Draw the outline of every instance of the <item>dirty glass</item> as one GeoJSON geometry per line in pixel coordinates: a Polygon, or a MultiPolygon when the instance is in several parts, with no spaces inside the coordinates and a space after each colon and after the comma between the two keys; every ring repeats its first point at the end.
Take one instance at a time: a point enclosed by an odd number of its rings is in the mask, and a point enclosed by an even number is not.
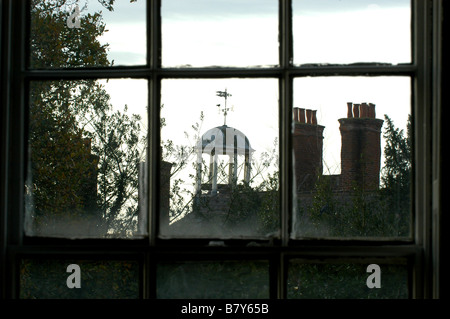
{"type": "Polygon", "coordinates": [[[296,238],[322,237],[327,238],[409,238],[411,234],[412,140],[411,117],[411,79],[407,77],[382,77],[328,77],[298,78],[294,80],[294,97],[292,139],[294,158],[294,207],[291,237],[296,238]]]}
{"type": "Polygon", "coordinates": [[[20,279],[19,296],[20,299],[136,299],[140,297],[140,277],[139,265],[137,261],[108,260],[88,260],[84,259],[80,260],[48,259],[21,259],[19,268],[20,279]]]}
{"type": "Polygon", "coordinates": [[[278,64],[278,2],[273,0],[254,1],[250,0],[234,0],[230,1],[216,0],[163,0],[161,4],[162,30],[162,66],[167,67],[198,67],[219,66],[242,67],[274,66],[278,64]]]}
{"type": "Polygon", "coordinates": [[[381,260],[353,261],[335,261],[329,260],[325,261],[315,260],[311,261],[301,260],[292,260],[288,265],[287,296],[288,299],[405,299],[409,298],[409,275],[406,261],[399,260],[394,263],[390,263],[381,260]]]}
{"type": "Polygon", "coordinates": [[[32,81],[30,87],[28,130],[28,160],[25,190],[25,231],[28,236],[42,236],[76,238],[91,237],[139,237],[147,234],[147,143],[147,80],[115,79],[111,80],[46,81],[32,81]]]}
{"type": "Polygon", "coordinates": [[[31,23],[30,28],[30,67],[38,69],[57,68],[100,67],[127,65],[146,65],[146,1],[127,1],[85,0],[78,1],[68,0],[32,0],[30,10],[31,23]]]}
{"type": "Polygon", "coordinates": [[[395,64],[411,62],[411,9],[410,0],[397,0],[393,1],[377,0],[364,0],[360,1],[348,0],[320,0],[316,1],[302,0],[292,0],[293,16],[294,65],[312,64],[330,64],[371,63],[382,63],[395,64]]]}
{"type": "Polygon", "coordinates": [[[199,262],[162,262],[157,265],[157,298],[164,299],[166,298],[177,299],[265,299],[269,298],[269,266],[268,262],[262,261],[203,261],[199,262]]]}
{"type": "Polygon", "coordinates": [[[279,227],[278,168],[278,83],[275,79],[244,79],[198,80],[162,80],[161,131],[161,144],[162,154],[160,182],[160,237],[193,237],[250,238],[259,237],[268,238],[278,236],[279,227]]]}

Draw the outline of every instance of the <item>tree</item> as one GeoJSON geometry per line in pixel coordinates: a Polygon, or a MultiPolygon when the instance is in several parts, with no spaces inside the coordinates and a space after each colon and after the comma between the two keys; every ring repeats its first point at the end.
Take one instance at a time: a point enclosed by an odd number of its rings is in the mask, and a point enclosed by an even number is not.
{"type": "Polygon", "coordinates": [[[411,217],[410,213],[411,205],[412,149],[412,138],[411,115],[408,115],[406,137],[403,130],[395,127],[393,121],[385,114],[386,129],[384,135],[386,145],[384,149],[385,159],[385,165],[382,170],[381,180],[382,184],[381,191],[386,201],[390,212],[394,212],[395,222],[399,230],[399,234],[404,236],[409,234],[409,222],[411,217]]]}
{"type": "MultiPolygon", "coordinates": [[[[114,109],[110,102],[110,98],[103,85],[94,79],[49,81],[32,82],[30,90],[29,144],[30,148],[30,163],[27,187],[27,209],[32,221],[28,229],[32,234],[51,235],[64,223],[65,228],[60,231],[63,236],[69,235],[76,226],[76,220],[89,221],[94,236],[117,235],[128,235],[136,228],[138,211],[137,196],[139,163],[145,160],[146,133],[142,134],[137,115],[127,115],[126,105],[123,112],[114,109]]],[[[30,66],[34,68],[99,67],[113,66],[107,57],[108,44],[100,44],[98,39],[106,30],[100,13],[88,14],[80,17],[83,28],[67,28],[68,8],[77,1],[61,0],[40,1],[32,0],[31,8],[30,66]]],[[[114,1],[101,0],[107,10],[113,10],[114,1]]],[[[86,227],[74,235],[85,235],[86,227]]]]}
{"type": "MultiPolygon", "coordinates": [[[[90,225],[94,236],[129,236],[136,229],[138,214],[139,163],[146,161],[147,132],[142,133],[137,114],[128,115],[126,105],[123,112],[115,109],[110,103],[110,98],[104,87],[95,79],[33,82],[31,86],[30,107],[30,164],[27,188],[27,209],[30,222],[28,229],[35,234],[50,235],[57,231],[63,236],[68,236],[77,226],[77,220],[90,225]]],[[[58,0],[42,1],[32,0],[31,12],[30,67],[37,68],[109,67],[113,65],[107,57],[108,44],[100,44],[98,38],[107,31],[100,12],[80,16],[82,28],[68,28],[66,24],[68,13],[78,1],[58,0]]],[[[257,204],[265,207],[261,212],[265,227],[276,227],[271,218],[278,215],[271,210],[277,206],[278,198],[274,193],[278,186],[277,173],[257,185],[239,185],[233,195],[227,221],[230,225],[235,224],[250,215],[249,207],[253,207],[257,204]],[[264,199],[255,193],[265,191],[267,195],[264,199]]],[[[192,209],[194,196],[193,191],[181,186],[186,182],[175,176],[192,162],[188,158],[195,153],[194,143],[190,146],[173,145],[172,141],[164,141],[163,145],[163,159],[174,163],[171,175],[172,184],[170,190],[172,219],[182,216],[192,209]]],[[[261,158],[261,165],[254,165],[255,176],[260,176],[267,167],[268,158],[261,158]]],[[[113,10],[114,1],[99,0],[107,10],[113,10]]],[[[193,140],[197,141],[201,127],[199,123],[195,123],[193,140]]],[[[87,231],[84,226],[80,225],[81,232],[87,231]]],[[[86,4],[79,4],[83,11],[86,4]]],[[[163,118],[160,127],[164,126],[163,118]]]]}

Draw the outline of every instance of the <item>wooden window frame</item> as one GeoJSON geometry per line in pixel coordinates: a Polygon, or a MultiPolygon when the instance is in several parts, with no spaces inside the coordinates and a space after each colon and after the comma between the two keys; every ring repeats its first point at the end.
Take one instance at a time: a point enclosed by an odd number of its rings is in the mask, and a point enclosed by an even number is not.
{"type": "Polygon", "coordinates": [[[444,0],[412,0],[412,63],[397,65],[364,64],[323,66],[319,65],[293,66],[292,6],[290,0],[279,0],[279,66],[266,68],[161,68],[161,27],[160,0],[147,0],[147,66],[79,69],[32,70],[27,67],[29,29],[30,21],[27,0],[0,0],[1,96],[2,111],[1,148],[0,240],[1,248],[0,284],[2,298],[19,298],[18,261],[25,256],[42,257],[59,254],[73,257],[99,254],[127,258],[131,254],[141,262],[141,298],[156,298],[156,265],[158,261],[175,257],[179,260],[240,260],[249,255],[268,260],[270,265],[270,298],[275,299],[286,299],[287,265],[291,258],[313,258],[407,258],[411,273],[410,298],[439,298],[443,286],[439,286],[442,219],[441,183],[442,105],[444,99],[441,84],[443,80],[442,65],[444,0]],[[292,210],[292,188],[291,127],[294,78],[305,76],[339,76],[411,76],[413,126],[414,130],[413,193],[413,231],[411,240],[388,241],[334,240],[294,240],[290,238],[290,214],[292,210]],[[276,78],[279,84],[280,190],[281,233],[280,240],[254,247],[248,247],[246,241],[236,240],[225,241],[225,247],[205,246],[206,240],[164,240],[157,237],[159,197],[158,191],[160,139],[159,124],[160,118],[161,80],[174,78],[195,79],[232,78],[276,78]],[[149,238],[134,240],[108,239],[82,239],[76,240],[26,237],[23,230],[24,208],[23,195],[26,167],[27,110],[29,83],[35,80],[70,80],[90,78],[124,78],[148,79],[149,130],[150,136],[148,143],[151,159],[149,163],[149,238]]]}

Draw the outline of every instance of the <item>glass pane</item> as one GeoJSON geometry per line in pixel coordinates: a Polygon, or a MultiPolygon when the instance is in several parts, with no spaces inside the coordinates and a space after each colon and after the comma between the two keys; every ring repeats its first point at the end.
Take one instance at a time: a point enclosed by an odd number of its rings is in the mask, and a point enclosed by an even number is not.
{"type": "Polygon", "coordinates": [[[289,262],[287,290],[287,297],[290,299],[405,299],[409,298],[408,287],[409,287],[408,280],[409,276],[406,262],[400,262],[397,264],[390,264],[382,261],[372,260],[352,262],[314,261],[304,261],[296,260],[289,262]]]}
{"type": "Polygon", "coordinates": [[[230,1],[216,0],[163,0],[161,8],[162,22],[162,63],[164,67],[181,67],[226,66],[240,67],[255,66],[269,66],[278,64],[278,2],[273,0],[234,0],[230,1]]]}
{"type": "Polygon", "coordinates": [[[278,83],[275,79],[226,79],[222,80],[162,80],[161,139],[162,154],[160,195],[161,200],[160,237],[218,237],[225,238],[248,237],[269,237],[278,236],[278,83]]]}
{"type": "Polygon", "coordinates": [[[34,259],[23,259],[20,264],[20,299],[136,299],[140,297],[139,278],[139,264],[135,261],[111,261],[75,260],[64,260],[50,259],[46,260],[34,259]]]}
{"type": "Polygon", "coordinates": [[[145,235],[147,231],[146,160],[147,138],[147,80],[115,79],[109,80],[52,81],[32,82],[30,89],[28,174],[26,184],[26,208],[25,231],[28,236],[83,237],[133,237],[145,235]]]}
{"type": "Polygon", "coordinates": [[[396,64],[411,62],[411,13],[410,0],[397,0],[393,1],[371,0],[354,1],[350,0],[321,0],[317,1],[301,0],[293,0],[294,63],[298,65],[312,63],[321,63],[342,64],[364,62],[375,62],[396,64]]]}
{"type": "Polygon", "coordinates": [[[411,213],[411,150],[412,136],[410,119],[411,101],[411,81],[409,77],[317,77],[315,78],[299,78],[294,81],[293,137],[296,207],[293,220],[293,237],[342,237],[365,238],[372,237],[399,238],[410,237],[411,213]]]}
{"type": "Polygon", "coordinates": [[[249,262],[230,261],[222,262],[208,262],[183,262],[159,263],[157,267],[157,298],[164,299],[265,299],[269,298],[269,267],[268,262],[261,261],[249,262]]]}
{"type": "Polygon", "coordinates": [[[146,1],[123,1],[89,0],[76,1],[64,0],[31,0],[30,68],[100,67],[123,65],[141,65],[146,64],[146,1]]]}

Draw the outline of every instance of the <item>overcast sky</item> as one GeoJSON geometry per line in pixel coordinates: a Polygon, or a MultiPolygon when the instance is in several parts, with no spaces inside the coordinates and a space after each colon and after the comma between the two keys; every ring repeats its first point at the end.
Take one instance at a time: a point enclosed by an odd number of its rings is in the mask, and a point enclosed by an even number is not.
{"type": "MultiPolygon", "coordinates": [[[[162,0],[162,62],[164,67],[185,66],[205,67],[210,66],[270,66],[278,64],[278,14],[277,1],[267,0],[162,0]]],[[[410,1],[374,0],[293,0],[294,63],[298,65],[310,63],[339,63],[379,62],[395,64],[411,62],[410,37],[410,1]]],[[[171,139],[180,144],[188,143],[184,135],[198,119],[201,111],[205,113],[204,131],[223,124],[223,115],[219,114],[217,104],[223,104],[223,99],[216,96],[216,91],[227,89],[232,95],[228,100],[229,106],[234,106],[234,112],[229,113],[226,123],[246,133],[256,153],[272,149],[274,139],[278,137],[278,84],[276,79],[244,79],[186,80],[162,80],[162,116],[166,118],[167,127],[162,130],[162,139],[171,139]]],[[[319,78],[307,77],[294,80],[294,107],[316,109],[319,123],[325,126],[324,157],[326,173],[340,173],[340,135],[337,119],[347,116],[346,102],[360,103],[364,102],[376,104],[377,118],[383,118],[387,113],[400,128],[404,129],[411,104],[410,78],[406,77],[341,77],[319,78]]],[[[116,0],[114,13],[102,8],[108,32],[101,40],[110,44],[109,56],[118,65],[144,64],[146,58],[145,1],[141,0],[130,4],[128,0],[116,0]]],[[[147,89],[145,80],[110,80],[107,87],[114,105],[118,107],[129,104],[131,111],[146,115],[147,89]]],[[[89,0],[88,11],[101,10],[96,0],[89,0]]]]}

